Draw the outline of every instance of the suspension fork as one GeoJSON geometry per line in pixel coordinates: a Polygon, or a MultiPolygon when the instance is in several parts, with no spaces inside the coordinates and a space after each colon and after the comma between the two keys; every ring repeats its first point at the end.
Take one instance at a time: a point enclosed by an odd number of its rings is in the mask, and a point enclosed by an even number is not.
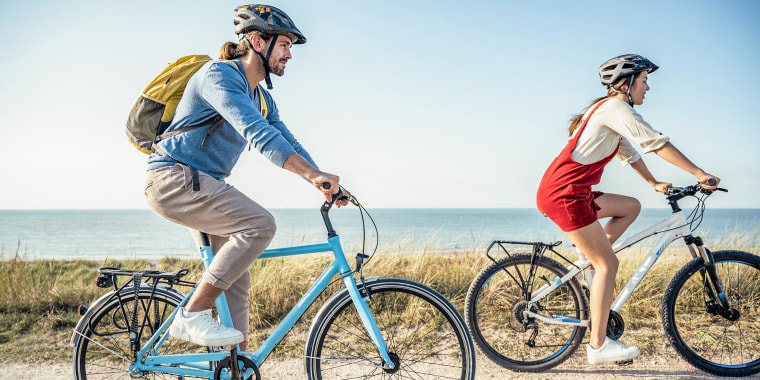
{"type": "Polygon", "coordinates": [[[719,314],[728,319],[735,320],[736,314],[734,309],[730,306],[726,295],[717,274],[714,258],[711,252],[705,248],[701,237],[694,237],[690,235],[684,238],[691,253],[694,258],[699,257],[703,259],[704,265],[698,271],[699,278],[702,282],[707,298],[705,304],[708,312],[715,314],[719,314]]]}

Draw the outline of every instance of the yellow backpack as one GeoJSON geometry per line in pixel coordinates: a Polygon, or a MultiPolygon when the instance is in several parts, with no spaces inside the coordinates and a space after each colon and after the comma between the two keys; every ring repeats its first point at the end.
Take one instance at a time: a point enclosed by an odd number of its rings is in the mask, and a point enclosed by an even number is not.
{"type": "MultiPolygon", "coordinates": [[[[189,79],[204,64],[212,60],[208,55],[190,55],[181,58],[172,63],[147,84],[133,106],[128,117],[126,128],[126,133],[129,140],[137,149],[146,154],[154,153],[154,144],[162,139],[209,125],[214,124],[207,135],[213,133],[225,120],[219,115],[200,124],[183,127],[168,133],[164,133],[174,117],[175,112],[189,79]]],[[[261,114],[266,118],[267,114],[267,107],[261,87],[257,85],[259,93],[261,114]]],[[[242,68],[238,68],[242,73],[242,68]]]]}

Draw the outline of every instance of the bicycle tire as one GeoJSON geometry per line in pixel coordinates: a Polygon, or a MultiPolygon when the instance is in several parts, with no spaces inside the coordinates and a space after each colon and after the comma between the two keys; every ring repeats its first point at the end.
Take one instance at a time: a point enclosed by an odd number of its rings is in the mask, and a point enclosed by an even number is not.
{"type": "MultiPolygon", "coordinates": [[[[130,349],[129,330],[125,316],[131,320],[134,307],[134,292],[132,287],[122,288],[122,299],[121,306],[117,297],[110,297],[84,317],[88,319],[81,324],[75,333],[73,357],[74,379],[80,380],[115,379],[133,379],[129,372],[129,366],[133,364],[136,354],[130,349]],[[114,351],[117,355],[107,349],[114,351]]],[[[153,302],[147,302],[151,299],[152,285],[139,290],[138,296],[139,302],[138,323],[144,328],[139,340],[141,348],[156,330],[182,301],[185,296],[175,290],[160,285],[152,295],[153,302]],[[143,320],[147,310],[148,318],[143,320]]],[[[174,354],[200,352],[207,352],[209,348],[205,348],[170,337],[161,346],[161,354],[174,354]]],[[[152,372],[144,374],[139,378],[154,379],[178,379],[176,374],[152,372]]]]}
{"type": "Polygon", "coordinates": [[[322,308],[312,324],[305,352],[306,371],[309,379],[375,378],[390,379],[398,378],[431,379],[474,379],[475,371],[474,347],[462,317],[449,301],[433,289],[412,281],[401,279],[378,279],[359,286],[372,294],[368,304],[392,355],[398,366],[391,372],[381,369],[382,360],[364,327],[346,289],[335,294],[322,308]]]}
{"type": "MultiPolygon", "coordinates": [[[[586,327],[545,323],[539,319],[525,320],[522,312],[527,306],[526,294],[566,274],[568,270],[556,261],[547,257],[541,257],[537,264],[535,280],[540,282],[530,285],[527,277],[531,266],[532,254],[518,253],[500,259],[488,265],[476,276],[468,290],[465,303],[465,317],[476,347],[492,361],[505,368],[520,372],[541,372],[559,365],[573,354],[581,343],[586,331],[586,327]],[[526,328],[528,323],[536,323],[533,347],[529,344],[534,328],[526,328]]],[[[573,279],[565,283],[535,304],[536,312],[543,314],[563,315],[582,320],[588,319],[588,304],[585,294],[577,281],[573,279]]]]}
{"type": "Polygon", "coordinates": [[[696,258],[679,270],[670,282],[663,297],[662,310],[663,326],[669,341],[679,355],[696,368],[714,375],[735,377],[752,375],[760,372],[760,308],[760,257],[750,253],[732,250],[713,252],[718,278],[729,301],[729,305],[739,312],[738,319],[732,321],[716,313],[710,313],[704,301],[704,284],[698,275],[705,264],[701,257],[696,258]]]}

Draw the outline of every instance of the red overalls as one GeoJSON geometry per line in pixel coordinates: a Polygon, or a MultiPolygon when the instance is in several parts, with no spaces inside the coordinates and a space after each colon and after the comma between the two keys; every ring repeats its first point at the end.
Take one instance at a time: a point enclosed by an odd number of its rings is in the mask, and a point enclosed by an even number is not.
{"type": "Polygon", "coordinates": [[[596,197],[601,196],[604,192],[591,191],[591,187],[599,183],[605,167],[616,154],[619,147],[609,156],[598,162],[589,165],[585,165],[575,162],[571,157],[571,153],[590,118],[600,105],[609,99],[605,99],[596,104],[575,135],[551,164],[545,173],[540,183],[537,194],[537,204],[539,211],[547,216],[565,232],[572,231],[591,224],[597,220],[597,211],[600,207],[593,201],[596,197]]]}

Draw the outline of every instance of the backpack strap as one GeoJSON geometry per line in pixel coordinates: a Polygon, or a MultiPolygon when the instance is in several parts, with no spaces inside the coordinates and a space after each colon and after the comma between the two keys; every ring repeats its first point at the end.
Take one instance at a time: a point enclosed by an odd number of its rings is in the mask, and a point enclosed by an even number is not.
{"type": "Polygon", "coordinates": [[[202,142],[201,146],[206,146],[208,143],[209,139],[213,133],[214,133],[223,125],[225,121],[221,116],[222,115],[218,115],[214,120],[213,124],[212,125],[207,132],[202,142]]]}
{"type": "Polygon", "coordinates": [[[173,159],[182,165],[189,167],[191,170],[193,190],[194,192],[200,191],[199,171],[195,168],[180,161],[175,159],[175,158],[170,156],[165,150],[156,144],[154,144],[154,147],[157,152],[162,155],[173,159]]]}
{"type": "Polygon", "coordinates": [[[168,132],[162,134],[156,137],[154,144],[164,139],[172,137],[177,135],[183,133],[203,127],[209,124],[214,123],[214,125],[220,121],[224,121],[220,114],[210,119],[201,123],[189,126],[184,127],[168,132]]]}
{"type": "MultiPolygon", "coordinates": [[[[264,95],[263,91],[260,84],[257,84],[256,89],[258,91],[260,100],[260,112],[264,118],[267,118],[268,113],[268,109],[264,95]]],[[[237,62],[233,60],[228,61],[234,63],[241,73],[245,76],[243,67],[237,64],[237,62]]]]}
{"type": "Polygon", "coordinates": [[[264,95],[263,91],[260,84],[256,86],[259,94],[260,100],[260,111],[263,117],[266,119],[268,115],[268,109],[264,95]]]}

